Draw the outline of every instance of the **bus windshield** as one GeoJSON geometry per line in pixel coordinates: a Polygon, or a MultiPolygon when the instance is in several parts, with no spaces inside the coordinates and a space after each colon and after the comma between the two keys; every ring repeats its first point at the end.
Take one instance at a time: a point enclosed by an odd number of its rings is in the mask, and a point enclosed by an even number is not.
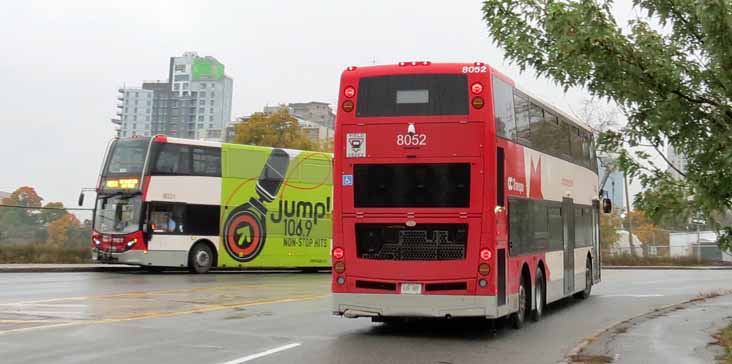
{"type": "Polygon", "coordinates": [[[98,233],[115,234],[128,234],[139,230],[141,205],[141,195],[137,194],[135,195],[122,195],[107,197],[102,197],[97,200],[94,228],[98,233]]]}
{"type": "Polygon", "coordinates": [[[141,174],[143,169],[148,149],[150,138],[136,138],[134,139],[121,139],[114,142],[112,146],[107,166],[105,175],[118,174],[141,174]]]}

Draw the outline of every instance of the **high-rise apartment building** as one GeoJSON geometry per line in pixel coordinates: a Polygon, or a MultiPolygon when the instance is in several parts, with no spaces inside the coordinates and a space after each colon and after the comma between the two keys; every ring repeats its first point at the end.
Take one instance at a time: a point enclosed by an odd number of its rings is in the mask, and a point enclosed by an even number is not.
{"type": "Polygon", "coordinates": [[[222,131],[231,118],[231,104],[233,88],[233,80],[224,74],[224,65],[214,58],[209,56],[202,57],[193,52],[186,52],[181,57],[170,57],[167,81],[157,81],[143,82],[142,88],[120,88],[117,118],[112,119],[112,122],[119,125],[118,133],[120,137],[161,134],[184,138],[221,140],[222,131]]]}

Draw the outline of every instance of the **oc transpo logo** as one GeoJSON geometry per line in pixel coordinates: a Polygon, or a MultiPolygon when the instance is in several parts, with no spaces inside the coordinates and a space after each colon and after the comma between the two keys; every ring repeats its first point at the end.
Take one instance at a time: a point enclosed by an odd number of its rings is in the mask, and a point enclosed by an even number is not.
{"type": "Polygon", "coordinates": [[[525,189],[525,187],[523,183],[519,182],[513,177],[508,177],[508,190],[511,191],[515,191],[519,193],[524,193],[525,189]]]}

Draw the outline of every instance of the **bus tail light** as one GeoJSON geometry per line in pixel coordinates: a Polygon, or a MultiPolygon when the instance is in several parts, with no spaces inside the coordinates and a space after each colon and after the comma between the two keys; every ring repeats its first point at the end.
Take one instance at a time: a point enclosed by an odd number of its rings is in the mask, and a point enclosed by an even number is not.
{"type": "Polygon", "coordinates": [[[349,100],[347,100],[343,102],[342,107],[343,111],[348,112],[349,112],[353,111],[354,105],[353,101],[349,100]]]}
{"type": "Polygon", "coordinates": [[[486,276],[490,273],[491,269],[489,264],[485,263],[481,263],[478,267],[478,271],[480,275],[485,276],[486,276]]]}
{"type": "Polygon", "coordinates": [[[484,105],[484,101],[482,97],[478,96],[477,96],[473,98],[471,103],[474,108],[479,110],[480,108],[481,110],[484,105]]]}
{"type": "Polygon", "coordinates": [[[477,82],[476,82],[471,85],[471,92],[476,95],[482,93],[483,91],[483,86],[481,83],[477,82]]]}
{"type": "Polygon", "coordinates": [[[486,248],[485,248],[480,251],[480,256],[481,260],[487,261],[491,260],[492,256],[492,252],[490,249],[486,248]]]}
{"type": "Polygon", "coordinates": [[[344,96],[346,96],[348,98],[352,98],[355,96],[356,92],[355,88],[351,86],[349,86],[344,89],[344,96]]]}
{"type": "Polygon", "coordinates": [[[338,261],[334,264],[333,269],[336,273],[341,274],[345,272],[345,263],[342,261],[338,261]]]}
{"type": "Polygon", "coordinates": [[[343,258],[344,256],[344,249],[340,247],[336,247],[335,249],[334,247],[332,254],[333,258],[338,260],[343,258]]]}

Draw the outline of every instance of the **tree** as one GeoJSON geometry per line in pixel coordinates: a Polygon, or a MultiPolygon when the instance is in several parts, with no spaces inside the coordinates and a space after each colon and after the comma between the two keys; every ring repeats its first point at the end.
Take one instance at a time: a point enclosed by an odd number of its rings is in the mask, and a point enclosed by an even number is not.
{"type": "Polygon", "coordinates": [[[286,108],[283,108],[273,113],[254,113],[248,121],[237,125],[236,129],[235,142],[242,144],[249,144],[272,147],[289,148],[307,150],[319,150],[321,145],[310,140],[302,130],[298,123],[296,118],[291,115],[286,108]]]}
{"type": "Polygon", "coordinates": [[[616,210],[610,214],[600,214],[600,243],[601,249],[608,249],[614,246],[617,242],[620,237],[617,231],[622,228],[622,220],[616,210]]]}
{"type": "Polygon", "coordinates": [[[564,88],[583,87],[594,96],[611,100],[618,105],[628,119],[627,125],[618,131],[608,131],[599,138],[603,151],[619,153],[618,165],[631,178],[638,178],[645,191],[635,197],[635,206],[644,210],[650,219],[657,222],[668,216],[690,216],[702,211],[714,227],[721,230],[720,248],[732,250],[732,226],[723,226],[714,217],[732,208],[732,78],[732,2],[728,0],[684,0],[678,1],[634,0],[634,5],[646,15],[630,21],[626,30],[622,29],[614,18],[610,0],[541,1],[529,0],[488,0],[483,3],[484,19],[495,42],[505,50],[506,56],[523,70],[530,66],[540,75],[552,79],[564,88]],[[686,178],[677,180],[654,162],[651,154],[636,147],[645,146],[653,149],[668,163],[662,149],[666,142],[688,159],[687,173],[672,165],[686,178]]]}
{"type": "Polygon", "coordinates": [[[47,224],[52,222],[62,217],[66,214],[68,214],[68,211],[64,209],[63,203],[59,202],[50,202],[44,205],[44,210],[41,210],[39,217],[41,224],[47,224]]]}
{"type": "Polygon", "coordinates": [[[79,221],[73,214],[67,213],[60,218],[52,222],[48,226],[48,233],[47,244],[54,245],[57,247],[62,247],[67,246],[71,241],[75,231],[77,231],[82,227],[79,221]]]}

